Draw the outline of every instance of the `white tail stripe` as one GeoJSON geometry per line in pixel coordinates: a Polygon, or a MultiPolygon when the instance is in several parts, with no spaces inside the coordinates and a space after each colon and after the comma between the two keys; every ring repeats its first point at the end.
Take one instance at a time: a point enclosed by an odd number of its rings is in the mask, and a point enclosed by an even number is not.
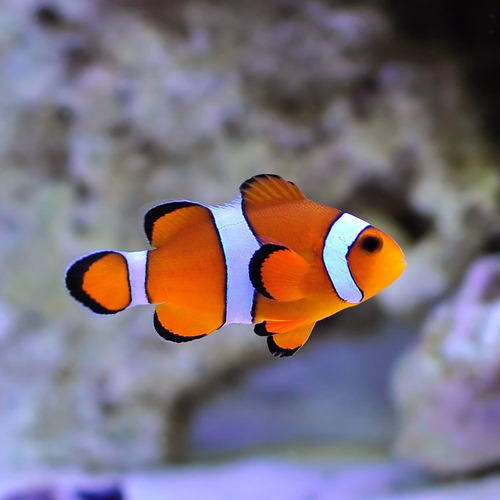
{"type": "Polygon", "coordinates": [[[226,324],[234,323],[245,324],[252,324],[252,318],[251,314],[254,294],[254,289],[249,277],[249,263],[251,258],[260,245],[250,229],[242,211],[241,199],[239,198],[229,204],[209,208],[213,214],[222,244],[226,262],[227,270],[226,324]]]}
{"type": "Polygon", "coordinates": [[[349,214],[344,213],[333,223],[326,238],[323,253],[323,260],[333,286],[340,298],[350,303],[360,303],[363,297],[362,292],[357,285],[352,277],[347,260],[347,255],[349,248],[356,240],[359,235],[369,224],[365,221],[349,214]]]}
{"type": "Polygon", "coordinates": [[[127,261],[131,296],[131,302],[128,307],[149,304],[149,301],[146,294],[146,278],[147,250],[143,251],[129,252],[117,252],[125,257],[127,261]]]}

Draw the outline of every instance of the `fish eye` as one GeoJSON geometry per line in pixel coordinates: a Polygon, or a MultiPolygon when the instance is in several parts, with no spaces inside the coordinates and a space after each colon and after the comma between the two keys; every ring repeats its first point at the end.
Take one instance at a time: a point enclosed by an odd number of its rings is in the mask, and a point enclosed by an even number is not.
{"type": "Polygon", "coordinates": [[[378,236],[374,235],[367,235],[360,240],[359,245],[361,249],[366,253],[370,255],[374,255],[378,253],[382,249],[383,243],[382,239],[378,236]]]}

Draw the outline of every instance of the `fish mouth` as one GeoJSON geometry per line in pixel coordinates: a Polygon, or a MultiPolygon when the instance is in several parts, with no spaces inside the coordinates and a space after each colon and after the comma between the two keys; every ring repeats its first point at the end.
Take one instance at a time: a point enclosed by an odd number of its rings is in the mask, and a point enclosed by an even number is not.
{"type": "Polygon", "coordinates": [[[400,275],[403,272],[407,265],[407,261],[405,259],[401,259],[398,263],[400,267],[400,275]]]}
{"type": "Polygon", "coordinates": [[[401,275],[407,265],[407,261],[403,258],[397,261],[396,260],[395,266],[399,274],[397,275],[401,275]]]}

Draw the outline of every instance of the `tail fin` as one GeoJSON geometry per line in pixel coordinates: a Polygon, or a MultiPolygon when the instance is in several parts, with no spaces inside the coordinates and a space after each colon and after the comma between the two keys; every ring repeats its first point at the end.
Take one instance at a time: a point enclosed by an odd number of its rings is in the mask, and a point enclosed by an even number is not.
{"type": "Polygon", "coordinates": [[[66,286],[70,294],[77,300],[95,312],[101,314],[114,314],[130,306],[148,303],[145,291],[145,280],[147,252],[119,252],[106,250],[83,256],[70,265],[66,273],[66,286]]]}

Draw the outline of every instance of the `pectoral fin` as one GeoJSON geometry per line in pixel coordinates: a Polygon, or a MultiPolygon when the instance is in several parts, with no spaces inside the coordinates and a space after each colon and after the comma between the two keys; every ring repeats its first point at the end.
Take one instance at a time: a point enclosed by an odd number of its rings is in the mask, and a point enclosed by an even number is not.
{"type": "Polygon", "coordinates": [[[294,301],[304,297],[305,293],[303,285],[303,281],[309,270],[310,266],[301,256],[284,246],[273,244],[266,244],[256,251],[251,260],[249,266],[249,272],[251,281],[255,289],[264,296],[271,299],[283,301],[294,301]]]}

